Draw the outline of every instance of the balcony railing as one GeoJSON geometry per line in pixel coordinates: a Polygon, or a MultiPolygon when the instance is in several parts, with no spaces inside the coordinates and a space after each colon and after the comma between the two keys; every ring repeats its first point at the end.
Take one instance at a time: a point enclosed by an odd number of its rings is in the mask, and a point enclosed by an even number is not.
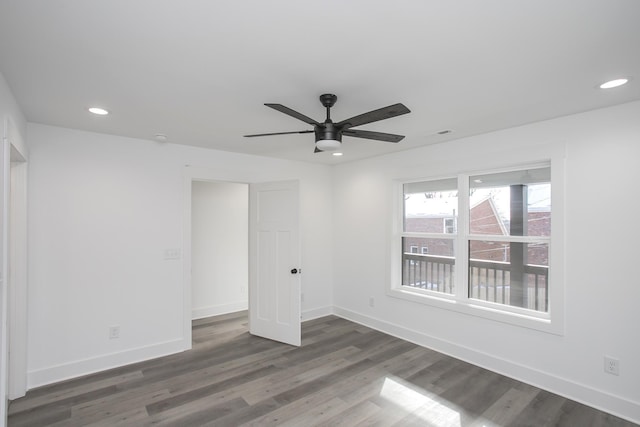
{"type": "MultiPolygon", "coordinates": [[[[469,297],[472,298],[544,312],[548,311],[548,266],[524,265],[522,270],[523,274],[522,285],[524,292],[516,292],[516,286],[514,282],[514,291],[512,296],[511,264],[507,262],[491,261],[471,259],[469,267],[469,297]]],[[[451,294],[454,294],[455,272],[455,259],[451,257],[408,253],[403,253],[403,285],[411,287],[451,294]]]]}
{"type": "Polygon", "coordinates": [[[455,273],[455,258],[451,257],[419,254],[411,253],[403,253],[403,285],[440,292],[451,294],[454,293],[455,273]]]}

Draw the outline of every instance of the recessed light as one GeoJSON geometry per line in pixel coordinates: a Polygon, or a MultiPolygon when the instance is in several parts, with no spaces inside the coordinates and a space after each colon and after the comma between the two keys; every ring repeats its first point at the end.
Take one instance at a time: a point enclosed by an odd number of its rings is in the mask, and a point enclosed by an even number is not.
{"type": "Polygon", "coordinates": [[[109,111],[105,109],[98,107],[92,107],[88,108],[89,113],[90,112],[97,115],[108,115],[109,113],[109,111]]]}
{"type": "Polygon", "coordinates": [[[154,136],[156,140],[162,142],[166,142],[167,140],[167,135],[160,133],[156,134],[154,136]]]}
{"type": "Polygon", "coordinates": [[[338,157],[343,155],[343,153],[339,152],[335,152],[333,153],[332,154],[332,155],[338,157]]]}
{"type": "Polygon", "coordinates": [[[618,87],[623,85],[625,84],[630,80],[627,78],[621,78],[617,79],[611,80],[601,84],[599,87],[602,89],[608,89],[618,87]]]}

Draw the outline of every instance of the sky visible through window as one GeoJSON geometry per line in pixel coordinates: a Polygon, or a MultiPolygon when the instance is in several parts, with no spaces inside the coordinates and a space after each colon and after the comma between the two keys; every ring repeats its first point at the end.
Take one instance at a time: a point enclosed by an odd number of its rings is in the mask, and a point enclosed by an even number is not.
{"type": "MultiPolygon", "coordinates": [[[[434,192],[426,192],[405,194],[405,217],[411,217],[440,215],[445,216],[457,216],[458,202],[457,191],[438,191],[434,192]]],[[[474,206],[486,199],[491,198],[502,220],[506,222],[510,221],[510,186],[501,187],[481,188],[474,189],[470,197],[470,207],[474,206]]],[[[528,198],[527,211],[537,211],[550,210],[550,183],[545,183],[528,185],[528,198]]]]}

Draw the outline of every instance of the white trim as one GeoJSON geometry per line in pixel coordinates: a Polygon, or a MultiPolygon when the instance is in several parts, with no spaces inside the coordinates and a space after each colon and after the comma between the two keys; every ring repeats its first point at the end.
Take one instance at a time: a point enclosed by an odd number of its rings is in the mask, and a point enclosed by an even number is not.
{"type": "Polygon", "coordinates": [[[509,242],[524,243],[550,243],[551,238],[546,236],[522,236],[500,235],[485,235],[469,234],[465,240],[483,241],[492,242],[509,242]]]}
{"type": "Polygon", "coordinates": [[[402,237],[432,239],[453,240],[457,239],[457,234],[446,233],[448,234],[440,233],[418,232],[402,232],[402,237]]]}
{"type": "Polygon", "coordinates": [[[192,320],[202,319],[203,318],[221,315],[246,310],[248,310],[248,301],[239,301],[231,303],[203,307],[193,308],[192,311],[192,320]]]}
{"type": "Polygon", "coordinates": [[[469,274],[469,270],[466,263],[456,261],[461,260],[469,260],[469,247],[465,236],[469,236],[470,222],[467,218],[471,211],[470,199],[469,194],[470,190],[469,185],[469,179],[463,175],[458,175],[458,182],[459,194],[464,194],[466,197],[458,197],[459,206],[458,219],[458,234],[456,234],[456,240],[454,248],[456,256],[455,272],[458,279],[458,284],[464,284],[455,287],[455,296],[458,301],[468,301],[469,291],[467,286],[469,274]],[[460,221],[460,212],[465,212],[463,218],[466,220],[460,221]]]}
{"type": "MultiPolygon", "coordinates": [[[[29,389],[86,375],[139,362],[177,353],[184,351],[182,339],[162,343],[86,359],[79,360],[34,371],[29,371],[27,377],[29,389]]],[[[305,311],[301,314],[304,320],[309,320],[333,314],[332,306],[327,306],[305,311]]]]}
{"type": "Polygon", "coordinates": [[[551,392],[606,412],[635,423],[640,423],[640,402],[631,400],[564,378],[560,377],[505,359],[442,339],[389,322],[383,321],[346,309],[334,306],[333,310],[335,315],[385,333],[450,356],[551,392]]]}
{"type": "MultiPolygon", "coordinates": [[[[457,278],[454,295],[445,294],[421,289],[413,289],[401,286],[400,280],[402,276],[401,245],[397,243],[400,238],[410,236],[431,238],[437,236],[432,233],[408,233],[403,230],[403,185],[409,182],[438,181],[441,177],[405,180],[396,180],[393,190],[394,205],[393,210],[391,246],[391,255],[389,259],[389,283],[385,291],[388,296],[506,323],[558,335],[564,335],[564,254],[564,232],[565,164],[565,149],[550,148],[548,157],[501,168],[492,168],[481,172],[471,171],[458,171],[458,193],[469,195],[469,177],[477,174],[498,173],[527,169],[547,167],[551,167],[552,199],[553,212],[551,229],[553,237],[525,236],[502,236],[470,235],[467,216],[470,210],[469,197],[458,197],[458,208],[460,213],[464,212],[463,221],[458,221],[458,233],[449,237],[455,240],[454,249],[456,256],[455,270],[457,278]],[[534,242],[548,243],[550,247],[549,258],[549,301],[548,312],[538,312],[511,306],[470,299],[468,293],[468,270],[465,262],[458,261],[468,259],[468,240],[512,241],[529,243],[534,242]],[[549,244],[553,238],[553,245],[549,244]]],[[[435,238],[446,238],[444,234],[435,238]]]]}
{"type": "MultiPolygon", "coordinates": [[[[8,280],[7,276],[8,264],[8,227],[9,213],[8,204],[9,198],[10,166],[10,144],[7,138],[3,136],[2,141],[2,155],[0,164],[1,182],[0,192],[2,224],[0,226],[2,229],[2,258],[0,261],[0,425],[6,425],[8,403],[8,354],[9,350],[8,327],[8,280]]],[[[8,119],[5,118],[5,133],[6,135],[8,119]]]]}
{"type": "Polygon", "coordinates": [[[326,307],[321,307],[313,309],[306,310],[301,313],[301,320],[304,321],[312,320],[318,318],[324,317],[333,314],[333,306],[324,306],[326,307]]]}
{"type": "Polygon", "coordinates": [[[183,224],[182,247],[183,271],[183,325],[182,350],[190,350],[192,347],[192,292],[191,269],[191,255],[192,239],[191,235],[192,231],[191,224],[192,192],[193,170],[188,167],[184,169],[183,192],[183,198],[184,202],[183,209],[183,224]]]}
{"type": "Polygon", "coordinates": [[[235,180],[226,179],[219,170],[185,165],[183,172],[183,221],[182,244],[183,276],[183,350],[188,350],[192,348],[192,321],[194,318],[192,303],[192,282],[191,278],[192,258],[191,250],[192,244],[192,226],[191,222],[192,206],[192,181],[228,182],[248,184],[250,183],[241,179],[235,180]]]}
{"type": "Polygon", "coordinates": [[[179,339],[128,350],[75,361],[63,364],[28,372],[27,379],[29,389],[86,375],[139,362],[174,354],[183,351],[183,341],[179,339]]]}
{"type": "Polygon", "coordinates": [[[10,353],[8,379],[8,396],[11,400],[25,396],[27,388],[27,314],[28,308],[27,291],[27,186],[28,166],[20,154],[12,150],[12,159],[10,177],[9,234],[9,269],[8,274],[9,302],[10,306],[8,310],[9,320],[9,349],[10,353]]]}

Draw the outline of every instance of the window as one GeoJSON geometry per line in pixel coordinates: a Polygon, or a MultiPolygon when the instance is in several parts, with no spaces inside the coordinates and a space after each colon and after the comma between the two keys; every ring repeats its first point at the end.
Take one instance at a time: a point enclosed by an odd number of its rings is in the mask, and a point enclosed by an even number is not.
{"type": "MultiPolygon", "coordinates": [[[[552,326],[550,313],[552,305],[561,306],[562,294],[552,288],[555,284],[550,281],[551,235],[551,167],[548,163],[522,168],[471,174],[460,174],[454,178],[401,183],[402,203],[396,244],[400,251],[393,251],[391,295],[472,314],[555,332],[563,326],[552,326]]],[[[562,246],[562,238],[555,238],[554,245],[562,246]]]]}
{"type": "Polygon", "coordinates": [[[469,225],[468,248],[469,257],[468,292],[469,298],[542,312],[548,312],[548,267],[549,243],[551,232],[551,198],[550,167],[472,176],[469,179],[469,206],[468,217],[469,225]]]}
{"type": "Polygon", "coordinates": [[[455,218],[444,218],[444,232],[450,234],[455,234],[456,232],[456,227],[455,218]]]}
{"type": "Polygon", "coordinates": [[[455,268],[454,234],[443,229],[443,220],[454,218],[458,209],[456,179],[434,181],[404,184],[404,192],[402,246],[402,286],[448,294],[452,294],[454,290],[455,268]],[[413,247],[422,246],[421,254],[414,255],[413,247]]]}

